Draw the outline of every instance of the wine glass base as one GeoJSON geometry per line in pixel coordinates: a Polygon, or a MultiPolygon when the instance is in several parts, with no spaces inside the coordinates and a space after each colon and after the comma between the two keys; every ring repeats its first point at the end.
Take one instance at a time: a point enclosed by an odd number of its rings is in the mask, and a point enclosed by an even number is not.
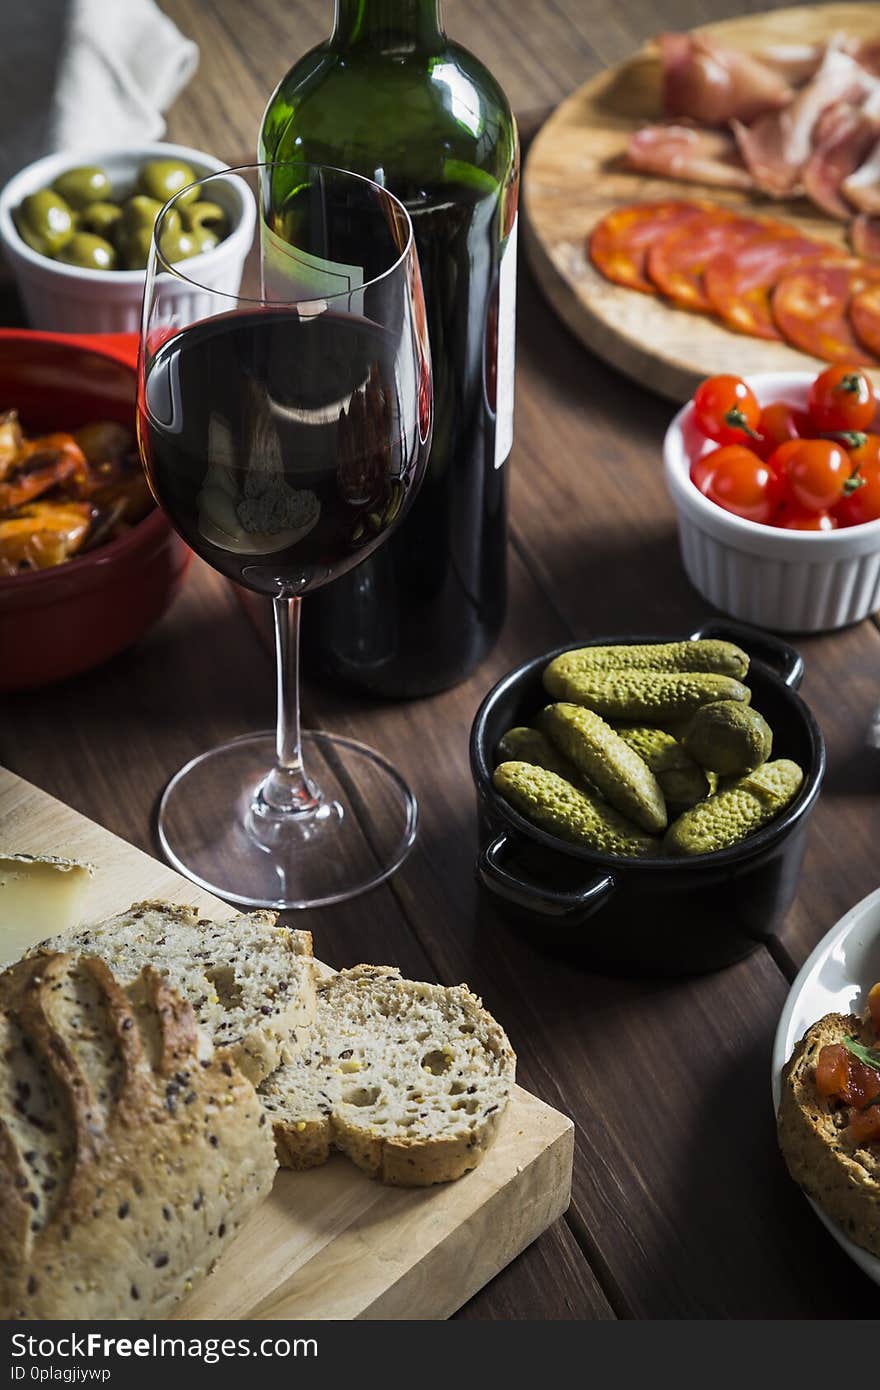
{"type": "Polygon", "coordinates": [[[364,892],[384,881],[401,865],[415,842],[418,816],[417,798],[392,765],[378,753],[353,739],[309,731],[302,735],[303,762],[309,777],[320,790],[320,804],[312,814],[267,816],[255,809],[257,792],[275,758],[273,733],[241,736],[192,760],[171,779],[160,801],[158,828],[162,850],[172,866],[201,887],[223,899],[249,907],[299,909],[336,903],[364,892]]]}

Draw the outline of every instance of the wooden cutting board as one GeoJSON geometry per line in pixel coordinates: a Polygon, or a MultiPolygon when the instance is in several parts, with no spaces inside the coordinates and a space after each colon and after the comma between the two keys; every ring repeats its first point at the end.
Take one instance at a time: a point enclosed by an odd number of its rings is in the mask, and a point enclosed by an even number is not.
{"type": "MultiPolygon", "coordinates": [[[[517,1086],[495,1144],[480,1167],[454,1184],[419,1190],[393,1189],[372,1181],[341,1156],[308,1173],[279,1172],[271,1195],[237,1236],[205,1283],[178,1307],[181,1319],[321,1319],[380,1318],[435,1319],[448,1317],[565,1211],[570,1201],[574,1127],[569,1119],[517,1086]]],[[[117,912],[136,900],[152,896],[197,905],[202,914],[222,921],[232,910],[160,863],[15,775],[0,767],[0,852],[52,853],[89,861],[98,869],[86,910],[94,919],[117,912]]]]}
{"type": "MultiPolygon", "coordinates": [[[[660,61],[655,46],[650,44],[630,60],[605,71],[578,89],[556,109],[533,142],[524,172],[525,239],[532,266],[547,297],[567,326],[593,351],[627,375],[677,401],[686,400],[703,377],[720,372],[816,370],[816,360],[784,345],[733,333],[711,318],[671,307],[658,298],[617,286],[601,277],[589,262],[585,245],[591,229],[613,206],[642,200],[706,197],[717,203],[790,220],[807,234],[846,245],[845,230],[805,200],[779,202],[748,194],[638,175],[619,164],[630,134],[644,124],[662,118],[660,61]]],[[[859,36],[880,36],[880,5],[866,3],[817,5],[779,10],[706,25],[701,30],[734,47],[754,52],[767,45],[821,42],[840,31],[859,36]]]]}

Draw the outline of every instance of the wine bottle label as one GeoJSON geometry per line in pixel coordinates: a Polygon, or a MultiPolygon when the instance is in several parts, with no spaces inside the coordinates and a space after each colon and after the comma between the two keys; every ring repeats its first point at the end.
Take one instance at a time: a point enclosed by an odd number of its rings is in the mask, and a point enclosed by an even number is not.
{"type": "Polygon", "coordinates": [[[501,258],[499,274],[497,338],[495,468],[501,467],[509,456],[513,441],[514,405],[516,288],[518,216],[514,222],[501,258]]]}
{"type": "Polygon", "coordinates": [[[362,314],[364,274],[362,267],[327,260],[314,256],[287,242],[261,219],[262,275],[263,298],[282,303],[313,303],[315,312],[322,312],[330,296],[349,295],[346,309],[355,314],[362,314]]]}

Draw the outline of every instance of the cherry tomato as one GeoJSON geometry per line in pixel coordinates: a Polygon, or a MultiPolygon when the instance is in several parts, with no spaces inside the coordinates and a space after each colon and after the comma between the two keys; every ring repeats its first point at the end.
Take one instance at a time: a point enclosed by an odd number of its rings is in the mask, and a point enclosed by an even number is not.
{"type": "Polygon", "coordinates": [[[862,447],[849,451],[852,468],[852,475],[845,485],[843,498],[837,505],[834,512],[840,526],[848,527],[880,519],[880,435],[868,434],[862,447]]]}
{"type": "Polygon", "coordinates": [[[757,429],[758,439],[751,445],[762,458],[769,459],[776,449],[785,442],[802,437],[807,422],[805,416],[794,407],[784,401],[775,401],[762,408],[757,429]]]}
{"type": "Polygon", "coordinates": [[[876,983],[869,992],[867,1000],[869,1013],[872,1021],[876,1029],[880,1032],[880,983],[876,983]]]}
{"type": "Polygon", "coordinates": [[[844,496],[834,509],[839,525],[846,527],[862,524],[880,519],[880,464],[868,464],[859,470],[858,477],[862,484],[844,496]]]}
{"type": "Polygon", "coordinates": [[[694,395],[694,408],[696,423],[707,436],[722,445],[745,444],[756,436],[761,414],[760,407],[752,391],[742,379],[731,375],[720,375],[708,379],[701,384],[694,395]]]}
{"type": "Polygon", "coordinates": [[[728,511],[746,519],[767,524],[771,519],[778,503],[773,492],[778,480],[768,465],[750,450],[738,445],[727,445],[716,450],[709,456],[714,462],[703,491],[708,498],[728,511]]]}
{"type": "Polygon", "coordinates": [[[818,376],[811,386],[808,401],[808,415],[820,432],[867,431],[874,420],[877,404],[871,381],[861,368],[839,364],[828,368],[818,376]]]}
{"type": "MultiPolygon", "coordinates": [[[[845,485],[852,472],[852,465],[845,449],[829,440],[802,440],[780,447],[785,450],[784,471],[789,492],[794,502],[805,510],[817,512],[827,511],[836,505],[844,495],[845,485]]],[[[773,457],[772,464],[781,450],[777,450],[773,457]]]]}
{"type": "Polygon", "coordinates": [[[716,457],[722,450],[714,449],[696,460],[691,466],[690,473],[691,480],[704,494],[714,472],[716,457]]]}
{"type": "Polygon", "coordinates": [[[786,469],[788,460],[804,440],[799,437],[781,443],[770,457],[769,462],[771,467],[778,472],[784,473],[786,469]]]}
{"type": "Polygon", "coordinates": [[[808,531],[830,531],[836,529],[840,523],[835,516],[826,511],[816,512],[807,511],[794,504],[784,502],[774,519],[774,524],[784,529],[808,531]]]}

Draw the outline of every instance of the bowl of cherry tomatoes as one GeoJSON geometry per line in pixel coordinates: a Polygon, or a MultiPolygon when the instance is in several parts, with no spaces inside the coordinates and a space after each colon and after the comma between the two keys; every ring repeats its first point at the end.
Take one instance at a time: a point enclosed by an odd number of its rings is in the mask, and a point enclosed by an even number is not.
{"type": "Polygon", "coordinates": [[[836,629],[860,620],[880,608],[880,408],[871,380],[860,367],[839,364],[818,373],[763,373],[744,378],[720,376],[707,379],[671,422],[663,444],[666,481],[677,511],[682,559],[690,581],[717,608],[743,621],[780,631],[815,632],[836,629]]]}

